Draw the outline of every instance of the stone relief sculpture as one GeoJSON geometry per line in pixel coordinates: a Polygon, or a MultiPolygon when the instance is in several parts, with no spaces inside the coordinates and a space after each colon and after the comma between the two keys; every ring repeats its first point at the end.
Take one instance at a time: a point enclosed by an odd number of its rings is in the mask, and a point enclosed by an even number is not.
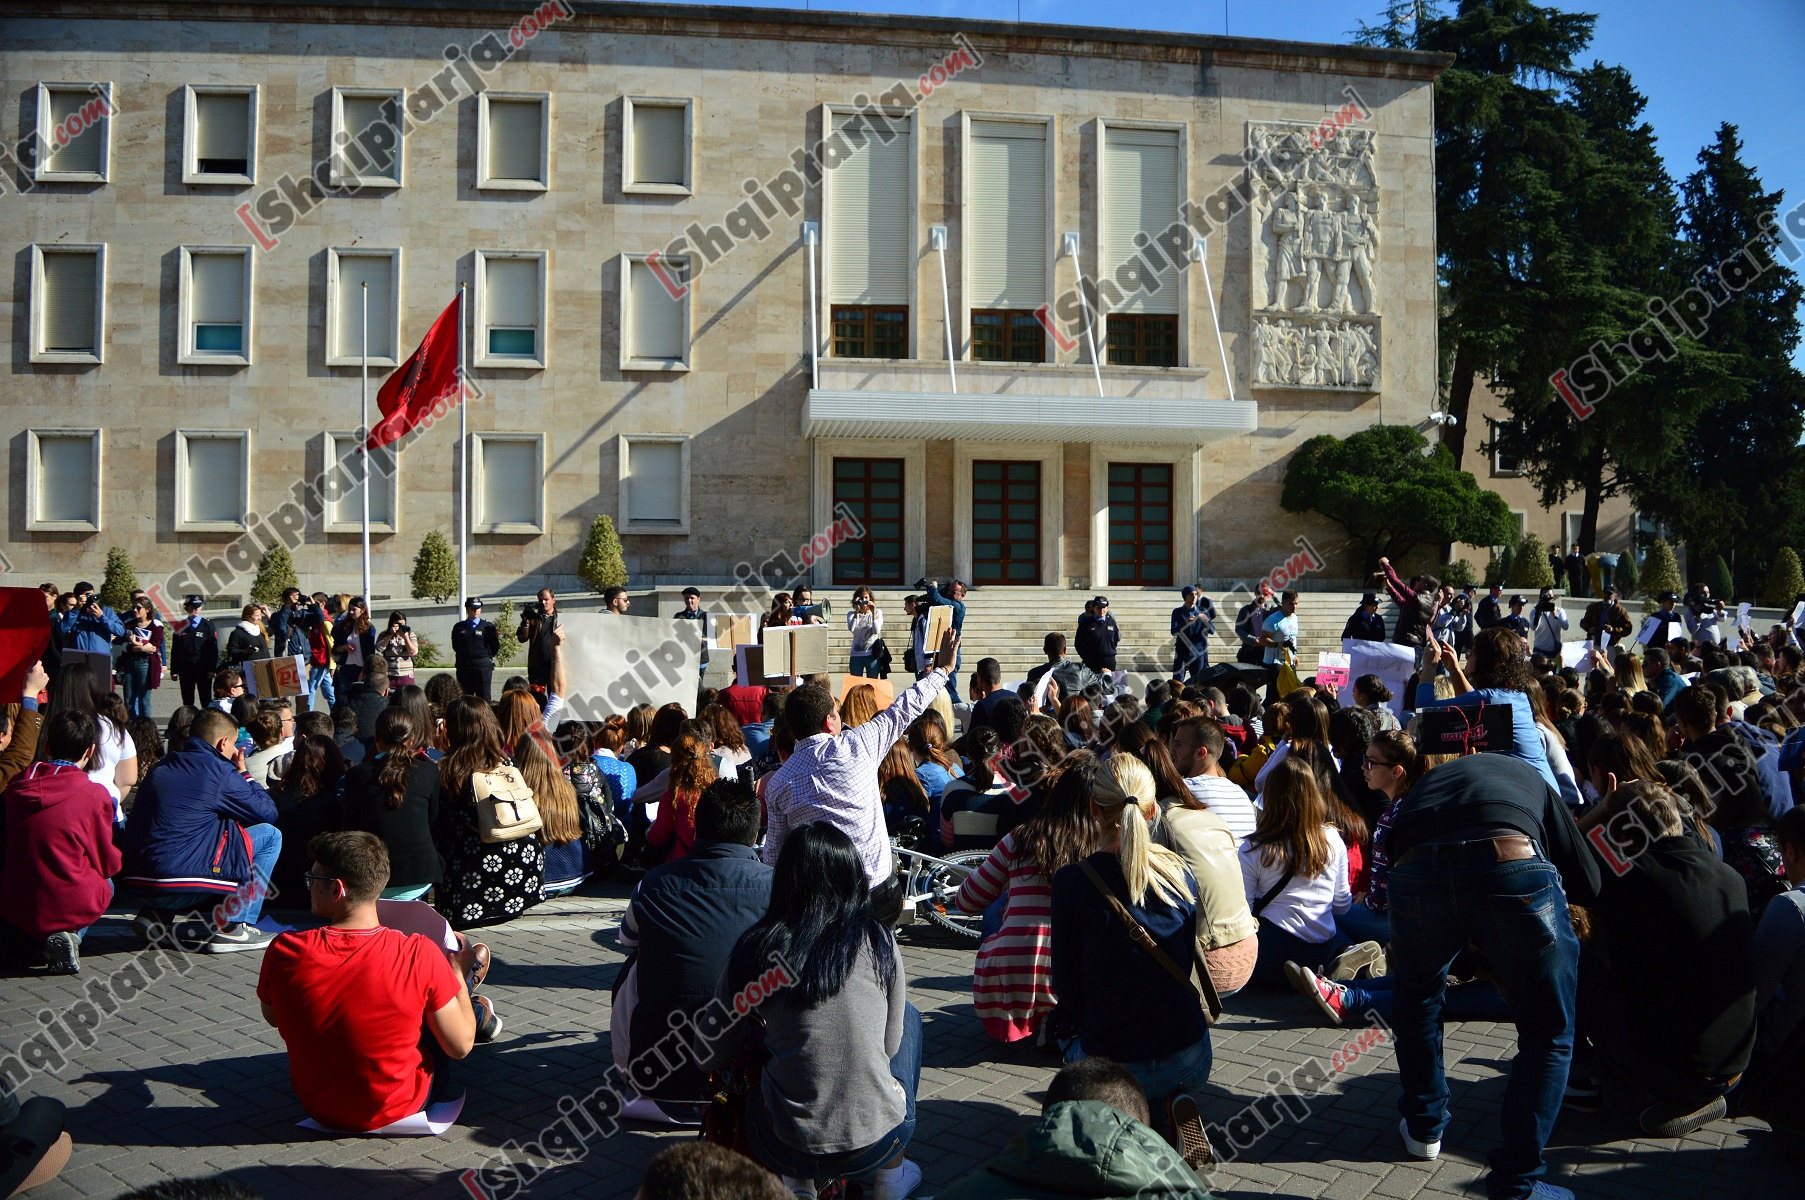
{"type": "Polygon", "coordinates": [[[1283,122],[1250,122],[1246,130],[1250,169],[1255,185],[1251,255],[1253,311],[1254,383],[1257,387],[1373,391],[1380,385],[1380,301],[1377,266],[1381,245],[1378,217],[1379,191],[1374,165],[1374,134],[1369,130],[1345,128],[1325,139],[1314,126],[1283,122]]]}

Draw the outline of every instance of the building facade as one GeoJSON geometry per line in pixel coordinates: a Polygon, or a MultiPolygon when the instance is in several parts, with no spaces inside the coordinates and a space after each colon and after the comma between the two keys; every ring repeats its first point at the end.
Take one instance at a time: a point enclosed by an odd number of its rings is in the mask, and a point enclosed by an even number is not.
{"type": "Polygon", "coordinates": [[[1436,365],[1432,101],[1437,56],[1362,48],[1002,23],[554,0],[535,9],[474,2],[169,3],[147,7],[22,1],[5,17],[0,69],[23,135],[5,169],[0,224],[13,251],[9,559],[33,580],[91,574],[110,545],[173,592],[242,593],[265,545],[286,541],[304,581],[355,577],[361,526],[358,439],[365,362],[370,399],[462,290],[469,440],[442,419],[376,456],[369,492],[376,594],[399,594],[423,535],[459,536],[459,495],[468,453],[471,587],[489,591],[572,577],[591,519],[612,515],[635,579],[731,580],[776,553],[801,557],[817,583],[905,583],[926,572],[995,583],[1095,587],[1260,577],[1309,538],[1342,576],[1335,526],[1278,509],[1286,457],[1305,437],[1386,422],[1428,426],[1436,365]],[[861,535],[818,538],[852,513],[861,535]]]}

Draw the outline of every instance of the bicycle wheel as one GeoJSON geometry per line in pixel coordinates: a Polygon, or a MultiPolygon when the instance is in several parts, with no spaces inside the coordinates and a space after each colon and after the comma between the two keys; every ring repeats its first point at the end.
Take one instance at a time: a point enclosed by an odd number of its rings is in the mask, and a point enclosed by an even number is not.
{"type": "Polygon", "coordinates": [[[917,912],[939,927],[975,941],[982,938],[982,915],[966,915],[953,906],[952,899],[968,875],[978,870],[990,853],[982,849],[950,854],[940,861],[925,863],[921,879],[928,898],[918,903],[917,912]]]}

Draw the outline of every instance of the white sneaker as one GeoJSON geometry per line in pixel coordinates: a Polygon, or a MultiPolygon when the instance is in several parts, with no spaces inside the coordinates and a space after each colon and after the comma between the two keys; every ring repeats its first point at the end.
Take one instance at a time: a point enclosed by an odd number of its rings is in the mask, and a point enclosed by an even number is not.
{"type": "Polygon", "coordinates": [[[921,1183],[923,1176],[922,1168],[914,1162],[905,1158],[898,1167],[882,1169],[877,1176],[875,1192],[877,1200],[905,1200],[921,1183]]]}
{"type": "Polygon", "coordinates": [[[1406,1119],[1400,1118],[1398,1129],[1406,1151],[1413,1158],[1424,1161],[1431,1161],[1437,1159],[1441,1151],[1441,1141],[1424,1142],[1416,1139],[1410,1134],[1406,1119]]]}
{"type": "Polygon", "coordinates": [[[1530,1194],[1529,1200],[1575,1200],[1575,1193],[1569,1189],[1542,1181],[1538,1181],[1530,1194]]]}

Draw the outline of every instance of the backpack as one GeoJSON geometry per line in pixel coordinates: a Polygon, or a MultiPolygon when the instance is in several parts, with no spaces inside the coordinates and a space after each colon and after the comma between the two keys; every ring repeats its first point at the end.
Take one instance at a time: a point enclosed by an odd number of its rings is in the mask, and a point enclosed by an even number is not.
{"type": "Polygon", "coordinates": [[[532,791],[512,761],[505,761],[489,771],[473,772],[471,780],[476,805],[480,840],[491,843],[518,840],[540,832],[543,825],[532,791]]]}
{"type": "Polygon", "coordinates": [[[331,642],[326,627],[326,622],[322,620],[308,627],[306,631],[309,647],[309,661],[312,666],[321,668],[329,666],[331,662],[331,642]]]}

